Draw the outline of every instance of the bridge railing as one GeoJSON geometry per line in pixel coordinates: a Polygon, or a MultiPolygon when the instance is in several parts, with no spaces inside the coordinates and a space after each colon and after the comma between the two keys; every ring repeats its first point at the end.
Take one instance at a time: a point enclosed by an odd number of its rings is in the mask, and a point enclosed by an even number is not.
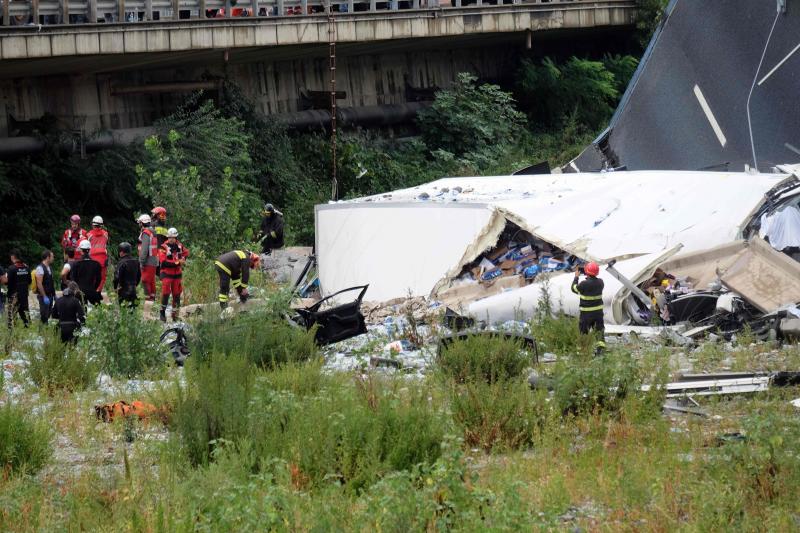
{"type": "Polygon", "coordinates": [[[570,3],[575,0],[256,0],[0,0],[2,11],[2,24],[5,28],[44,25],[66,25],[102,23],[169,21],[192,19],[318,15],[324,13],[330,1],[334,13],[370,12],[391,10],[460,7],[469,5],[542,4],[570,3]]]}

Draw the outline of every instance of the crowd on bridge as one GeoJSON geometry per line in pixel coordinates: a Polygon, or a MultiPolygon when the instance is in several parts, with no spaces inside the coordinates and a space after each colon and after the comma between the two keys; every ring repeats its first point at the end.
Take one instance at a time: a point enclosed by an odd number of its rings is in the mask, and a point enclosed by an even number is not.
{"type": "MultiPolygon", "coordinates": [[[[7,295],[0,291],[0,314],[5,308],[9,329],[19,320],[27,327],[30,323],[29,296],[32,292],[38,302],[39,319],[46,325],[51,318],[58,321],[63,342],[74,341],[74,331],[84,324],[86,305],[98,305],[103,302],[111,260],[109,252],[110,236],[101,216],[94,216],[88,231],[82,227],[80,215],[73,214],[61,238],[61,253],[62,267],[59,274],[54,270],[55,254],[49,249],[42,250],[37,266],[31,270],[18,249],[10,252],[10,266],[6,269],[0,267],[0,288],[7,285],[7,295]],[[61,296],[57,294],[56,283],[60,284],[61,296]]],[[[189,248],[180,241],[178,229],[167,225],[167,209],[158,205],[149,213],[141,214],[136,220],[139,227],[136,251],[130,242],[123,241],[116,246],[117,256],[114,266],[111,286],[120,305],[138,306],[140,285],[145,301],[155,302],[157,295],[157,279],[160,280],[160,319],[166,322],[169,306],[173,322],[179,320],[183,287],[183,272],[191,253],[189,248]]],[[[261,255],[253,251],[235,249],[220,255],[213,263],[220,282],[218,299],[221,309],[227,308],[231,284],[242,303],[249,298],[248,286],[250,271],[261,266],[261,255]]],[[[259,234],[262,254],[267,255],[284,244],[283,214],[271,204],[265,204],[259,234]]]]}
{"type": "MultiPolygon", "coordinates": [[[[12,0],[11,6],[29,5],[24,11],[12,8],[8,24],[13,26],[73,24],[156,21],[161,20],[173,20],[172,8],[153,9],[149,16],[147,12],[143,10],[144,4],[140,6],[128,5],[124,15],[124,19],[120,21],[120,15],[116,8],[109,12],[102,12],[98,6],[97,20],[92,21],[88,13],[88,3],[86,14],[75,13],[71,10],[66,21],[61,13],[38,14],[38,20],[34,20],[32,3],[25,0],[12,0]]],[[[304,7],[298,2],[292,2],[281,9],[277,3],[266,5],[259,5],[256,16],[263,17],[317,15],[326,13],[326,3],[321,1],[317,2],[311,1],[304,7]]],[[[243,2],[241,3],[232,3],[230,8],[205,9],[205,19],[254,17],[253,3],[243,2]]],[[[414,0],[383,0],[375,4],[376,10],[401,10],[414,8],[414,0]]],[[[419,0],[419,8],[448,7],[452,4],[450,0],[419,0]]],[[[353,5],[353,12],[369,11],[372,3],[368,0],[356,0],[353,5]]],[[[332,13],[346,13],[350,11],[349,1],[331,5],[332,13]]],[[[180,8],[177,19],[189,19],[197,17],[197,10],[180,8]]],[[[471,3],[465,0],[464,5],[471,3]]]]}

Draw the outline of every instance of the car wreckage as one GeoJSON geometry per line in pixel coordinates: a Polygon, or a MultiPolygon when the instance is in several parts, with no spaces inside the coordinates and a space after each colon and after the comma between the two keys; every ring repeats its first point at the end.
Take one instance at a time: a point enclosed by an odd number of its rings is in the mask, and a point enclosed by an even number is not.
{"type": "Polygon", "coordinates": [[[777,166],[772,173],[685,171],[636,171],[458,178],[446,178],[412,188],[316,206],[316,245],[320,291],[324,297],[356,285],[370,284],[366,300],[381,301],[410,296],[426,296],[471,317],[491,323],[531,317],[546,299],[552,311],[578,315],[578,299],[571,293],[572,271],[588,260],[607,266],[599,273],[605,284],[604,297],[606,323],[620,325],[647,325],[658,315],[662,324],[690,323],[728,335],[748,325],[759,335],[800,333],[797,305],[800,300],[800,165],[777,166]]]}

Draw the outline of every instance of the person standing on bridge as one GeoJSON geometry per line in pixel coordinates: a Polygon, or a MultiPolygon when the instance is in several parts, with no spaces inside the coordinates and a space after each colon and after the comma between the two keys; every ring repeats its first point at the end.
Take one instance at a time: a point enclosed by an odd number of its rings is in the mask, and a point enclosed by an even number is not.
{"type": "Polygon", "coordinates": [[[109,236],[108,232],[103,227],[104,222],[102,216],[95,216],[92,221],[93,228],[88,233],[88,239],[91,245],[90,257],[101,266],[101,275],[100,284],[96,291],[101,292],[105,285],[107,273],[107,269],[109,262],[107,247],[109,236]]]}
{"type": "Polygon", "coordinates": [[[571,291],[580,297],[579,310],[579,330],[582,335],[588,335],[592,330],[597,337],[595,355],[601,355],[605,349],[604,330],[603,299],[602,294],[604,286],[603,280],[598,278],[599,268],[597,262],[589,262],[582,269],[586,276],[583,281],[579,281],[580,275],[580,266],[575,272],[575,276],[571,286],[571,291]]]}
{"type": "Polygon", "coordinates": [[[73,250],[77,250],[80,242],[88,237],[87,232],[80,227],[81,217],[74,213],[70,218],[70,227],[63,234],[61,243],[63,252],[63,258],[64,262],[68,261],[66,249],[70,246],[73,250]]]}
{"type": "Polygon", "coordinates": [[[139,260],[141,268],[141,278],[145,293],[145,299],[148,301],[155,301],[156,289],[156,270],[159,262],[158,257],[158,247],[157,238],[151,228],[151,217],[146,214],[142,214],[137,220],[140,227],[140,233],[138,241],[139,260]]]}

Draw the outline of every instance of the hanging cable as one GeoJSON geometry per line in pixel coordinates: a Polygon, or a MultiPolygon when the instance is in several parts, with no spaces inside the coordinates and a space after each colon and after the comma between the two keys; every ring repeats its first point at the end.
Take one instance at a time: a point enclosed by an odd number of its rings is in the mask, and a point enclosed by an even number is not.
{"type": "Polygon", "coordinates": [[[758,163],[754,143],[751,119],[750,110],[750,102],[760,71],[767,50],[774,30],[778,19],[782,11],[778,10],[767,39],[756,71],[753,80],[748,96],[746,104],[746,108],[749,136],[753,161],[753,168],[758,172],[758,163]]]}

